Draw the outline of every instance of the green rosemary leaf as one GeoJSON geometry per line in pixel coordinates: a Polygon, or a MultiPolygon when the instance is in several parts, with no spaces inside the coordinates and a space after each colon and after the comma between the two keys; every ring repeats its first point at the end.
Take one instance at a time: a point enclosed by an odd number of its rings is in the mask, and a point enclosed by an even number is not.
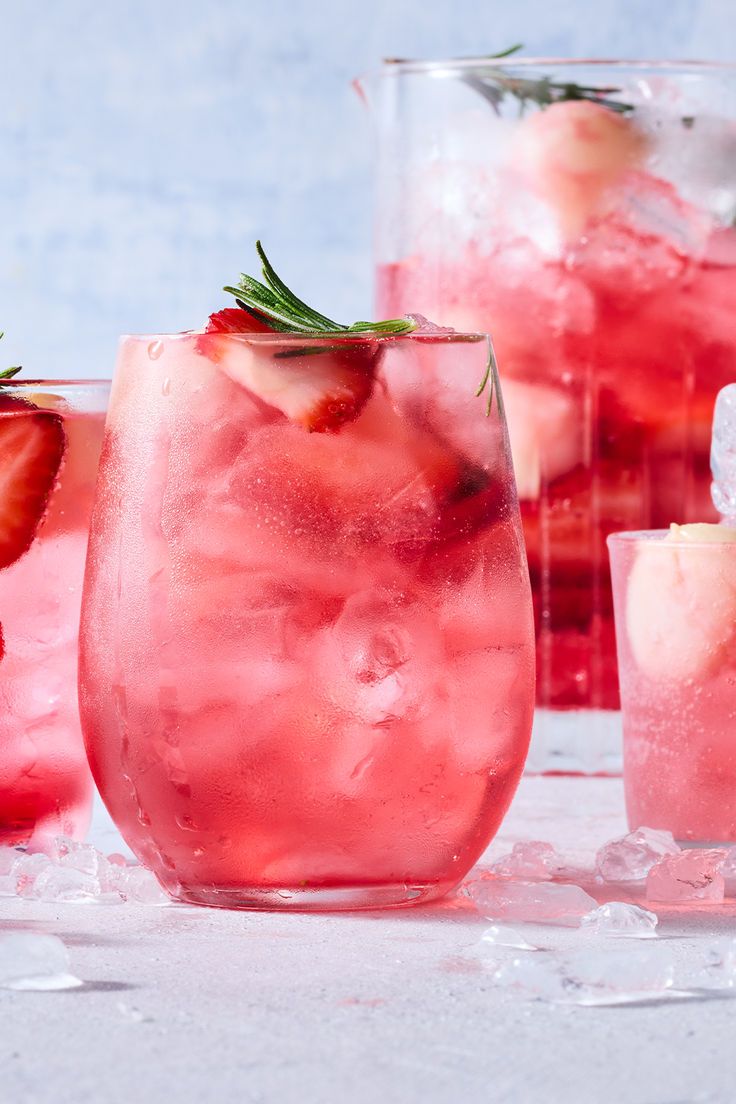
{"type": "Polygon", "coordinates": [[[21,371],[21,366],[14,366],[0,371],[0,379],[2,380],[11,379],[21,371]]]}
{"type": "Polygon", "coordinates": [[[340,324],[333,321],[311,308],[294,294],[277,275],[267,257],[259,239],[256,243],[256,249],[261,260],[263,275],[268,285],[279,298],[290,307],[296,316],[300,316],[305,322],[312,322],[312,329],[334,332],[346,328],[340,324]]]}
{"type": "Polygon", "coordinates": [[[374,322],[356,322],[347,327],[347,332],[355,333],[368,332],[374,332],[399,336],[413,332],[417,327],[417,323],[410,319],[405,318],[388,320],[376,323],[374,322]]]}
{"type": "Polygon", "coordinates": [[[476,397],[482,397],[487,390],[485,410],[486,416],[489,417],[492,411],[493,399],[495,394],[499,412],[502,417],[504,413],[498,375],[498,369],[493,348],[489,341],[488,350],[488,357],[483,378],[475,393],[476,397]]]}

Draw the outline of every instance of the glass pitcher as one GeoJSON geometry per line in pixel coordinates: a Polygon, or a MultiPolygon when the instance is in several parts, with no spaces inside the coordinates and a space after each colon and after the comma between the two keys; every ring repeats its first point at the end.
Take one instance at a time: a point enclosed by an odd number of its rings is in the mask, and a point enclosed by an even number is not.
{"type": "Polygon", "coordinates": [[[620,770],[620,723],[612,606],[606,538],[614,530],[663,528],[673,521],[710,520],[708,457],[710,424],[716,391],[736,375],[736,80],[731,65],[538,60],[511,58],[428,62],[388,61],[379,73],[357,83],[377,121],[376,313],[381,318],[419,311],[440,324],[491,332],[499,360],[534,594],[538,669],[537,713],[529,767],[538,770],[608,772],[620,770]]]}

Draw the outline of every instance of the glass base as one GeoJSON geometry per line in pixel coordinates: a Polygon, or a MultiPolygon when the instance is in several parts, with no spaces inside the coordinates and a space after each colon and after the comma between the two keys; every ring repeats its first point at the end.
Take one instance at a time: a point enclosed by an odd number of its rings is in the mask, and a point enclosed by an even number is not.
{"type": "Polygon", "coordinates": [[[573,774],[619,776],[622,772],[622,725],[620,712],[611,710],[580,710],[558,711],[546,709],[536,709],[534,719],[530,749],[526,764],[526,773],[539,774],[573,774]]]}
{"type": "Polygon", "coordinates": [[[453,886],[434,883],[421,883],[403,884],[391,883],[373,885],[310,887],[231,887],[227,888],[200,886],[190,887],[182,885],[167,890],[174,899],[183,903],[238,910],[291,911],[308,912],[356,910],[409,907],[425,904],[444,896],[453,886]]]}

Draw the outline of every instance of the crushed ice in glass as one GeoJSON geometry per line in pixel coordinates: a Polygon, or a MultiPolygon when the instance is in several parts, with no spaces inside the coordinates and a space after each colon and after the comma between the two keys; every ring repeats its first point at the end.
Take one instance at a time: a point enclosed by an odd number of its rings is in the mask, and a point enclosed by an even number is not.
{"type": "Polygon", "coordinates": [[[582,917],[597,907],[597,902],[578,885],[544,882],[510,881],[493,878],[480,878],[467,883],[465,888],[467,894],[481,913],[491,920],[506,920],[577,927],[582,917]]]}
{"type": "Polygon", "coordinates": [[[58,836],[47,845],[47,853],[27,853],[20,849],[0,849],[0,894],[48,902],[82,904],[119,904],[125,901],[150,905],[165,905],[171,903],[152,872],[116,854],[107,857],[90,845],[58,836]]]}
{"type": "Polygon", "coordinates": [[[421,314],[417,313],[408,313],[403,317],[412,321],[417,325],[413,333],[415,335],[453,335],[456,331],[451,327],[446,327],[434,323],[421,314]]]}
{"type": "Polygon", "coordinates": [[[667,993],[674,986],[675,970],[671,951],[662,944],[654,944],[647,948],[623,951],[585,949],[558,955],[543,954],[518,956],[497,966],[492,976],[498,986],[509,989],[529,998],[558,1003],[585,1005],[625,1004],[648,1000],[667,993]]]}
{"type": "Polygon", "coordinates": [[[599,849],[596,856],[596,873],[604,882],[624,883],[639,882],[645,880],[650,869],[664,856],[678,854],[680,849],[669,831],[641,827],[623,837],[608,842],[599,849]]]}
{"type": "Polygon", "coordinates": [[[613,901],[600,906],[584,916],[581,921],[581,928],[599,935],[610,937],[619,937],[644,939],[656,937],[656,928],[659,920],[656,914],[634,905],[613,901]]]}
{"type": "Polygon", "coordinates": [[[522,841],[515,843],[510,854],[504,856],[491,866],[491,871],[501,877],[547,880],[552,878],[565,866],[562,859],[551,844],[541,841],[522,841]]]}
{"type": "Polygon", "coordinates": [[[711,445],[710,462],[713,479],[711,487],[711,496],[717,511],[731,522],[736,522],[736,446],[736,384],[732,383],[720,390],[717,396],[714,411],[711,445]]]}
{"type": "Polygon", "coordinates": [[[47,991],[74,988],[84,984],[71,973],[69,952],[62,940],[55,936],[23,932],[0,933],[0,989],[47,991]]]}
{"type": "Polygon", "coordinates": [[[704,901],[714,903],[724,901],[725,883],[719,869],[728,852],[722,849],[687,849],[676,855],[665,855],[649,872],[647,877],[646,894],[648,900],[673,903],[704,901]]]}

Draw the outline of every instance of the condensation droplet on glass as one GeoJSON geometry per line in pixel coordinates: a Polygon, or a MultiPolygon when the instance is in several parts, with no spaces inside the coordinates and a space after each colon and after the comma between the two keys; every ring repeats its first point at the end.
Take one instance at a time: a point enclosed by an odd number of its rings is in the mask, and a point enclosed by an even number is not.
{"type": "Polygon", "coordinates": [[[162,387],[162,393],[164,396],[168,396],[170,392],[171,385],[171,381],[170,377],[166,377],[163,382],[162,387]]]}
{"type": "Polygon", "coordinates": [[[162,355],[164,347],[162,341],[158,340],[151,342],[148,346],[148,355],[151,360],[156,360],[162,355]]]}

